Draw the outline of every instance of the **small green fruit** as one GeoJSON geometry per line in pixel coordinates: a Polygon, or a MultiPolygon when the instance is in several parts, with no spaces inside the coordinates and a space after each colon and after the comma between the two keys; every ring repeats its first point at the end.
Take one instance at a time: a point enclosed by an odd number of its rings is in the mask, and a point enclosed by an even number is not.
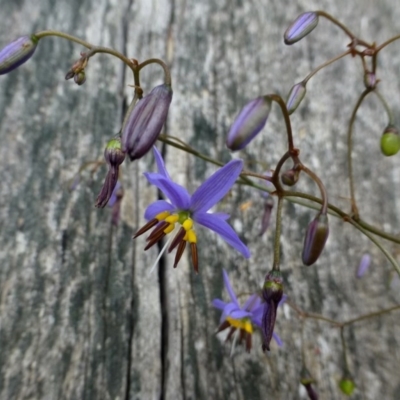
{"type": "Polygon", "coordinates": [[[390,130],[386,129],[381,137],[381,139],[380,144],[382,153],[386,156],[392,156],[399,152],[400,148],[400,137],[397,131],[390,130]]]}

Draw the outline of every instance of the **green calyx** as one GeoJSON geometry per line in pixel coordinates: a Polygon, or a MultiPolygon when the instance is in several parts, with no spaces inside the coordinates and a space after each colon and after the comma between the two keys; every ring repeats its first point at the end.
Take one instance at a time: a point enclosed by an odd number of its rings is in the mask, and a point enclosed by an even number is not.
{"type": "Polygon", "coordinates": [[[178,221],[181,225],[182,224],[189,218],[190,218],[190,213],[187,211],[181,211],[179,212],[178,213],[178,221]]]}
{"type": "Polygon", "coordinates": [[[122,149],[122,145],[120,139],[114,139],[116,138],[109,140],[106,146],[106,150],[120,150],[122,149]]]}

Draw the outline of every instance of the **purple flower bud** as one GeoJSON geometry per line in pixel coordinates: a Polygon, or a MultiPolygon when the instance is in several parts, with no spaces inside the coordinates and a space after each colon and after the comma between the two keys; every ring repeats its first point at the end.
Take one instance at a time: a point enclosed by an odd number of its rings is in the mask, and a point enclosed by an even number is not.
{"type": "Polygon", "coordinates": [[[5,74],[15,69],[27,61],[34,53],[38,43],[39,39],[33,35],[29,36],[25,36],[21,37],[9,44],[0,51],[0,75],[5,74]]]}
{"type": "Polygon", "coordinates": [[[364,76],[364,84],[366,88],[374,89],[379,81],[379,80],[376,79],[376,75],[375,74],[371,72],[367,72],[364,76]]]}
{"type": "Polygon", "coordinates": [[[140,158],[146,154],[151,148],[157,139],[166,120],[173,93],[170,86],[164,84],[154,88],[149,94],[140,100],[138,102],[132,111],[123,129],[122,136],[122,148],[129,156],[132,161],[140,158]]]}
{"type": "Polygon", "coordinates": [[[78,85],[83,85],[85,83],[86,79],[85,71],[82,70],[74,75],[74,82],[78,85]]]}
{"type": "Polygon", "coordinates": [[[243,108],[234,122],[230,129],[226,142],[227,147],[231,150],[234,151],[242,149],[263,129],[267,121],[271,107],[272,100],[266,96],[262,96],[251,101],[243,108]]]}
{"type": "Polygon", "coordinates": [[[327,215],[323,214],[319,214],[308,226],[305,237],[302,254],[302,258],[303,264],[309,266],[315,263],[319,257],[324,247],[329,234],[329,228],[328,219],[327,215]]]}
{"type": "Polygon", "coordinates": [[[291,89],[288,95],[288,97],[286,103],[287,110],[290,116],[298,107],[305,96],[306,92],[306,88],[305,83],[301,82],[299,83],[294,85],[291,89]]]}
{"type": "Polygon", "coordinates": [[[300,40],[307,35],[317,26],[318,22],[318,14],[314,12],[305,12],[298,16],[295,21],[293,21],[284,34],[284,40],[285,44],[290,45],[295,43],[300,40]]]}
{"type": "Polygon", "coordinates": [[[315,381],[312,377],[308,370],[304,367],[301,373],[301,377],[300,381],[301,383],[305,388],[307,392],[308,396],[310,400],[318,400],[318,396],[317,392],[313,389],[312,384],[316,382],[315,381]]]}
{"type": "Polygon", "coordinates": [[[276,319],[277,312],[277,308],[283,296],[283,280],[280,271],[276,271],[272,270],[266,275],[264,285],[262,291],[263,298],[265,302],[263,313],[262,322],[263,339],[263,343],[262,347],[263,351],[270,350],[270,342],[272,338],[276,319]]]}
{"type": "Polygon", "coordinates": [[[370,265],[371,261],[371,257],[369,254],[365,254],[363,255],[357,270],[357,278],[361,278],[367,271],[370,265]]]}
{"type": "Polygon", "coordinates": [[[117,183],[118,179],[119,167],[125,159],[125,154],[121,148],[121,143],[120,139],[111,139],[107,144],[106,148],[104,152],[104,156],[106,161],[109,165],[109,170],[106,176],[105,181],[101,190],[97,198],[95,206],[99,208],[103,208],[108,202],[117,183]]]}
{"type": "Polygon", "coordinates": [[[394,126],[390,125],[386,127],[381,137],[381,139],[380,144],[382,153],[386,156],[391,156],[397,154],[400,149],[400,136],[398,131],[394,126]]]}
{"type": "Polygon", "coordinates": [[[300,171],[292,168],[282,173],[281,178],[282,183],[288,186],[293,186],[298,182],[299,176],[300,171]]]}

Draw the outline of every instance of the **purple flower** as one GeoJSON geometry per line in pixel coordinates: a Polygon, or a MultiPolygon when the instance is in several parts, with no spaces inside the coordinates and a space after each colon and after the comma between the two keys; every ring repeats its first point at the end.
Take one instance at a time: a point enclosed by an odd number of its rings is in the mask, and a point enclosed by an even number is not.
{"type": "Polygon", "coordinates": [[[126,152],[132,161],[140,158],[146,154],[154,144],[157,139],[166,120],[173,93],[171,87],[167,83],[156,87],[147,95],[136,104],[131,113],[122,131],[122,137],[123,151],[126,152]]]}
{"type": "Polygon", "coordinates": [[[219,234],[224,240],[247,258],[251,257],[250,252],[227,222],[227,215],[218,213],[213,214],[206,212],[223,198],[233,185],[238,177],[243,167],[243,161],[234,159],[209,177],[191,196],[184,187],[172,181],[166,169],[161,154],[154,146],[154,153],[158,169],[158,173],[145,173],[147,180],[163,192],[170,202],[163,200],[158,200],[148,206],[145,212],[145,217],[149,222],[135,234],[134,239],[154,227],[152,232],[147,239],[148,243],[145,250],[151,247],[165,236],[174,231],[176,226],[178,231],[172,240],[168,250],[170,252],[177,247],[174,267],[176,267],[188,242],[190,243],[193,265],[196,272],[198,272],[197,237],[194,227],[195,223],[203,226],[219,234]]]}
{"type": "MultiPolygon", "coordinates": [[[[215,308],[223,311],[220,320],[220,325],[217,332],[230,328],[226,341],[230,339],[235,331],[238,330],[239,336],[239,341],[245,340],[246,350],[250,353],[252,342],[252,335],[255,327],[261,329],[263,312],[265,305],[258,294],[254,294],[250,296],[242,307],[240,305],[230,283],[227,272],[223,269],[223,278],[225,287],[229,295],[231,302],[225,302],[219,299],[215,299],[211,302],[215,308]]],[[[274,338],[280,347],[282,342],[278,335],[274,334],[274,338]]]]}
{"type": "Polygon", "coordinates": [[[15,69],[27,61],[34,53],[36,49],[37,45],[39,39],[33,35],[29,36],[25,36],[21,37],[10,43],[0,51],[0,75],[5,74],[15,69]]]}

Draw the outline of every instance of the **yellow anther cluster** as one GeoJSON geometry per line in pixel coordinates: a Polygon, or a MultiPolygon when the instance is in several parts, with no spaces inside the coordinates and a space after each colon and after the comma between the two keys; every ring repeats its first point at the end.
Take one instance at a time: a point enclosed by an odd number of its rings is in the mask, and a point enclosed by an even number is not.
{"type": "MultiPolygon", "coordinates": [[[[164,233],[167,234],[171,233],[174,229],[176,223],[180,220],[180,215],[176,214],[171,214],[167,211],[158,214],[155,218],[159,221],[164,221],[170,224],[164,229],[164,233]]],[[[197,237],[193,227],[194,224],[192,218],[188,218],[181,223],[186,232],[185,236],[184,236],[183,240],[187,241],[190,243],[197,243],[197,237]]]]}
{"type": "Polygon", "coordinates": [[[249,318],[236,319],[229,317],[226,318],[226,319],[229,324],[233,327],[243,330],[251,334],[253,333],[253,326],[249,318]]]}

